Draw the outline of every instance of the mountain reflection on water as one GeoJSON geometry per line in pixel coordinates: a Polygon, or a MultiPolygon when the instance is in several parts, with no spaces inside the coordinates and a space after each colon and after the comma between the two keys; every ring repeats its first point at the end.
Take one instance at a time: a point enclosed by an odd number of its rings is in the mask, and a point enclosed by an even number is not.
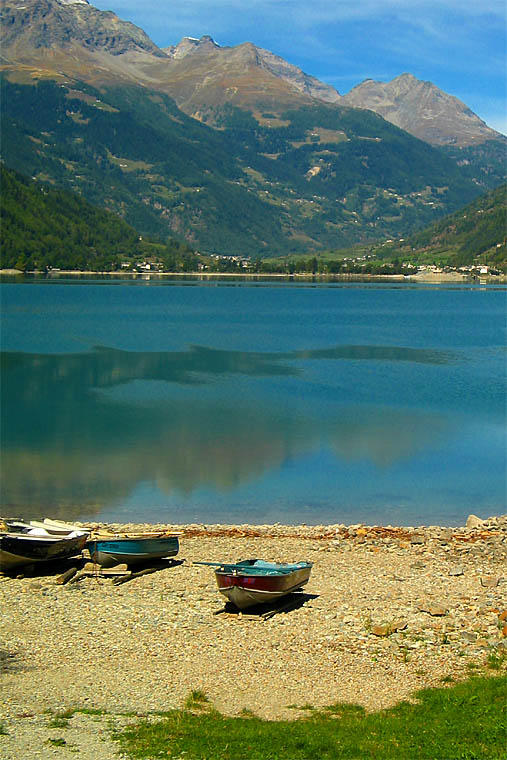
{"type": "Polygon", "coordinates": [[[455,356],[445,351],[379,346],[338,346],[326,349],[272,353],[215,350],[196,346],[182,352],[135,352],[99,347],[88,353],[50,355],[9,352],[2,353],[2,505],[4,510],[21,511],[28,517],[46,513],[76,520],[83,512],[98,513],[107,505],[126,499],[139,483],[151,481],[167,495],[176,489],[185,495],[202,486],[223,492],[254,480],[290,459],[325,448],[345,461],[366,459],[383,468],[418,452],[445,435],[450,424],[441,413],[402,408],[361,405],[337,397],[324,410],[296,397],[283,405],[249,385],[243,394],[214,393],[218,378],[227,381],[236,376],[247,378],[294,378],[299,382],[313,362],[332,361],[407,362],[440,365],[453,362],[455,356]],[[208,385],[212,391],[208,396],[199,389],[208,385]],[[121,385],[131,393],[117,393],[121,385]]]}

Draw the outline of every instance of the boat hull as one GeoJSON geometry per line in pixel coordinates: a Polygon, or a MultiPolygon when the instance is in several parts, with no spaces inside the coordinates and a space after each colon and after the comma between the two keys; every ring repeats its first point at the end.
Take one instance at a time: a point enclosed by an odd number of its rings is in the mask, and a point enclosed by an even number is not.
{"type": "Polygon", "coordinates": [[[239,609],[244,609],[259,604],[273,602],[286,595],[301,588],[308,582],[311,570],[311,565],[306,564],[288,573],[268,575],[257,575],[239,572],[235,573],[225,572],[219,569],[215,571],[218,590],[239,609]]]}
{"type": "Polygon", "coordinates": [[[129,538],[95,539],[90,539],[87,544],[92,561],[103,567],[112,567],[118,564],[124,563],[128,565],[141,564],[153,560],[176,556],[179,550],[179,541],[177,536],[169,537],[129,538]]]}
{"type": "Polygon", "coordinates": [[[87,540],[87,534],[84,533],[69,537],[53,536],[37,536],[26,534],[5,533],[0,536],[0,570],[6,570],[30,564],[47,562],[69,558],[81,552],[87,540]]]}

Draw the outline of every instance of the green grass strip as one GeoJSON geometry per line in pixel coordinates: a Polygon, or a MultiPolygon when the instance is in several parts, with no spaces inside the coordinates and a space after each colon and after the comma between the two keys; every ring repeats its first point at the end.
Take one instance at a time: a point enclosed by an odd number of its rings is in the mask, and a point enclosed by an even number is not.
{"type": "Polygon", "coordinates": [[[209,706],[208,711],[173,710],[158,721],[143,720],[116,735],[122,750],[131,758],[184,758],[188,760],[327,760],[338,758],[413,759],[478,760],[484,758],[501,758],[507,756],[507,740],[505,718],[507,677],[474,678],[449,688],[428,689],[417,692],[414,703],[403,702],[392,708],[375,713],[368,713],[358,705],[340,704],[321,710],[309,711],[308,717],[292,721],[267,721],[254,717],[225,717],[209,706]]]}

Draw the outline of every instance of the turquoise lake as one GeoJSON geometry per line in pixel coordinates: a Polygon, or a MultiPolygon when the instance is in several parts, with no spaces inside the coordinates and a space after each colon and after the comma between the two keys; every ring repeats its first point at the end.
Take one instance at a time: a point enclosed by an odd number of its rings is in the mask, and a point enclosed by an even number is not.
{"type": "Polygon", "coordinates": [[[2,514],[127,522],[272,523],[462,524],[470,512],[484,517],[505,512],[506,488],[505,335],[506,293],[503,287],[358,283],[174,280],[155,282],[100,280],[2,282],[0,287],[2,318],[1,339],[1,502],[2,514]]]}

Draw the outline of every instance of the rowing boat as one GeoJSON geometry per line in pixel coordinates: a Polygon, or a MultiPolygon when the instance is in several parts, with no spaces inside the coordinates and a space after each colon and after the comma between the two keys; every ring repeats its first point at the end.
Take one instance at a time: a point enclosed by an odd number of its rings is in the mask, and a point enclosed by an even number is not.
{"type": "Polygon", "coordinates": [[[164,532],[154,533],[124,534],[102,534],[92,535],[88,540],[87,545],[92,561],[104,567],[110,567],[123,563],[130,565],[146,563],[152,560],[175,556],[179,550],[179,536],[181,532],[164,532]]]}
{"type": "Polygon", "coordinates": [[[312,566],[310,562],[300,562],[292,564],[269,562],[259,559],[250,559],[234,563],[198,562],[194,564],[208,565],[215,567],[215,575],[219,592],[241,610],[257,604],[271,602],[299,589],[308,582],[312,566]]]}
{"type": "Polygon", "coordinates": [[[9,530],[4,532],[0,532],[0,571],[9,571],[14,568],[36,563],[40,563],[64,559],[80,554],[88,537],[88,533],[84,531],[73,531],[63,535],[52,534],[41,528],[29,526],[20,527],[18,531],[9,530]]]}

